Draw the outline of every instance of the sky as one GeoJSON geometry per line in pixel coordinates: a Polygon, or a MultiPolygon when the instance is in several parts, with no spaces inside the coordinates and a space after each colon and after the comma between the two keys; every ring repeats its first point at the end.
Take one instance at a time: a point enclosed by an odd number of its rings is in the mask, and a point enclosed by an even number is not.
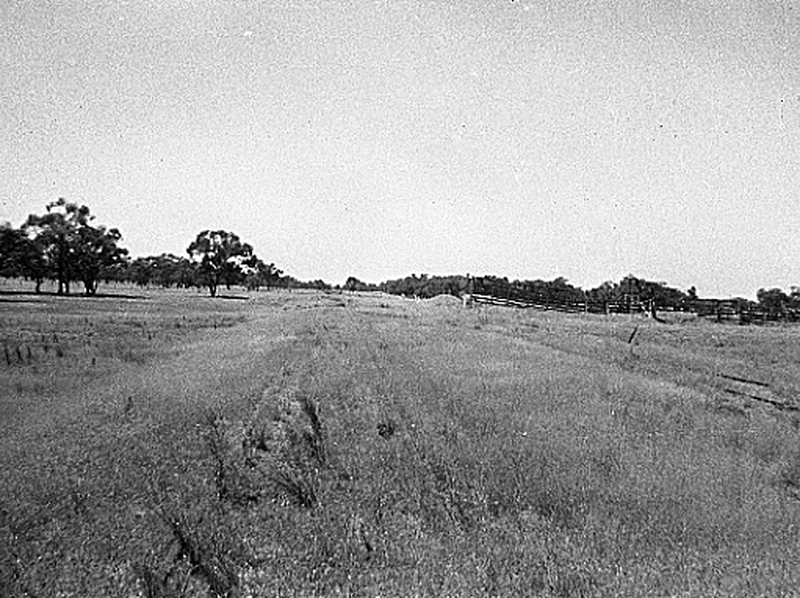
{"type": "Polygon", "coordinates": [[[17,225],[59,197],[89,206],[100,224],[121,229],[124,245],[135,256],[172,252],[181,256],[200,230],[223,229],[237,233],[264,260],[301,279],[342,283],[350,275],[372,283],[413,274],[494,274],[515,279],[552,279],[561,275],[584,289],[631,274],[685,289],[694,285],[701,296],[753,296],[759,288],[800,286],[800,2],[773,0],[620,1],[520,0],[233,0],[2,0],[0,8],[0,220],[17,225]]]}

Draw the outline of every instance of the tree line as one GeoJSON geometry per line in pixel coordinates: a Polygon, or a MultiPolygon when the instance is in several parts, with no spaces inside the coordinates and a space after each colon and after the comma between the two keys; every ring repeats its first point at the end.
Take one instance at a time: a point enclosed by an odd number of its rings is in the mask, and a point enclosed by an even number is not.
{"type": "MultiPolygon", "coordinates": [[[[444,294],[459,296],[465,293],[485,293],[509,298],[532,297],[543,304],[647,302],[661,309],[682,309],[701,300],[694,286],[686,290],[628,275],[617,282],[608,281],[586,291],[561,277],[550,280],[511,280],[492,275],[473,277],[466,275],[430,276],[422,274],[371,284],[350,276],[342,286],[333,286],[322,280],[304,282],[286,274],[273,263],[265,262],[256,255],[251,245],[241,240],[235,233],[222,230],[207,230],[200,232],[187,248],[185,257],[168,254],[131,258],[127,249],[121,246],[122,235],[119,230],[95,223],[95,218],[88,207],[61,198],[45,206],[44,214],[31,214],[19,228],[0,223],[0,277],[33,280],[37,294],[45,280],[57,282],[59,294],[70,294],[71,283],[82,283],[85,295],[95,295],[100,282],[129,282],[140,286],[179,287],[206,287],[214,297],[220,287],[242,286],[250,290],[273,287],[357,291],[379,291],[391,294],[427,298],[444,294]]],[[[734,300],[746,307],[756,305],[773,315],[800,311],[800,286],[793,286],[789,292],[776,288],[757,290],[757,303],[740,298],[734,300]]]]}
{"type": "Polygon", "coordinates": [[[118,229],[93,224],[94,218],[88,207],[69,202],[62,198],[46,206],[46,213],[39,215],[31,214],[19,229],[6,224],[0,227],[0,275],[7,277],[22,277],[34,281],[36,293],[40,292],[42,283],[47,279],[58,281],[58,294],[69,294],[71,282],[82,281],[86,295],[96,295],[99,282],[112,268],[125,262],[128,251],[119,245],[122,236],[118,229]]]}
{"type": "Polygon", "coordinates": [[[285,274],[272,263],[266,263],[256,255],[251,245],[242,241],[235,233],[222,230],[208,230],[200,232],[187,248],[187,256],[168,254],[131,258],[127,249],[121,246],[122,235],[118,229],[96,224],[89,207],[61,199],[46,205],[44,214],[31,214],[18,229],[7,223],[0,225],[0,276],[7,278],[23,278],[34,282],[37,294],[46,280],[57,282],[57,294],[70,294],[72,282],[82,283],[84,294],[91,296],[96,295],[100,282],[129,282],[140,286],[183,287],[206,287],[213,297],[222,285],[229,289],[235,284],[256,290],[262,287],[318,285],[321,281],[303,283],[285,274]]]}

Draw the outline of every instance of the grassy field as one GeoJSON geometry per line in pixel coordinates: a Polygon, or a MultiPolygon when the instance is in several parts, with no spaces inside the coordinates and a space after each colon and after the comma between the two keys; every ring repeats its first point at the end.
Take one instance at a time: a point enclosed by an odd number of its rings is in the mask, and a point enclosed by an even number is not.
{"type": "Polygon", "coordinates": [[[380,295],[261,292],[244,299],[211,299],[189,291],[114,291],[130,294],[95,298],[0,294],[0,596],[791,596],[800,593],[800,401],[800,327],[727,327],[692,319],[660,324],[636,318],[568,315],[496,308],[464,309],[449,296],[418,302],[380,295]]]}

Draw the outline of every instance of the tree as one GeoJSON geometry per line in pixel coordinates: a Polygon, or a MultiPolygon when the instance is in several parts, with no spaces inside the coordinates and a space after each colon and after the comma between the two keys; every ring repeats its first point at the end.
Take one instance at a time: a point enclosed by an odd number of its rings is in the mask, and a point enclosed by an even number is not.
{"type": "Polygon", "coordinates": [[[118,265],[124,263],[128,252],[118,244],[122,237],[118,229],[114,228],[107,230],[104,226],[92,227],[87,222],[78,227],[72,256],[73,262],[73,270],[77,278],[83,281],[86,295],[95,295],[97,291],[98,281],[108,272],[118,265]]]}
{"type": "Polygon", "coordinates": [[[268,289],[278,283],[283,272],[272,263],[266,264],[254,255],[244,263],[243,267],[245,271],[244,285],[250,290],[259,290],[262,285],[266,286],[268,289]]]}
{"type": "Polygon", "coordinates": [[[87,296],[96,294],[98,282],[103,275],[110,275],[112,269],[124,262],[127,251],[118,245],[122,234],[116,229],[107,229],[103,226],[91,226],[94,217],[87,206],[68,202],[62,197],[46,206],[46,214],[29,216],[22,229],[28,244],[23,249],[25,273],[37,281],[37,289],[45,274],[54,277],[58,282],[58,294],[69,294],[72,280],[82,280],[87,296]]]}
{"type": "Polygon", "coordinates": [[[367,291],[375,291],[379,289],[373,284],[366,283],[356,278],[356,277],[351,276],[347,278],[347,280],[342,288],[347,291],[358,291],[362,292],[367,291]]]}
{"type": "MultiPolygon", "coordinates": [[[[57,279],[59,295],[69,294],[71,281],[78,280],[82,281],[87,295],[96,295],[98,281],[114,267],[124,262],[127,250],[118,246],[122,236],[117,228],[107,229],[103,226],[94,227],[90,223],[94,219],[88,207],[68,202],[63,197],[47,205],[47,213],[41,216],[30,214],[22,229],[30,243],[27,249],[27,272],[42,275],[43,271],[57,279]]],[[[41,282],[39,277],[36,285],[41,282]]]]}
{"type": "Polygon", "coordinates": [[[158,285],[164,288],[175,286],[186,288],[195,285],[196,271],[195,264],[185,257],[181,257],[167,253],[156,256],[139,257],[128,264],[125,276],[126,280],[143,287],[149,286],[151,284],[158,285]]]}
{"type": "Polygon", "coordinates": [[[762,308],[772,314],[779,314],[783,313],[790,302],[790,297],[785,294],[780,288],[766,289],[758,289],[757,295],[757,299],[762,308]]]}
{"type": "Polygon", "coordinates": [[[30,215],[22,229],[27,237],[35,241],[42,249],[42,253],[52,276],[58,281],[58,294],[70,294],[70,281],[74,279],[73,258],[77,242],[78,229],[87,225],[92,218],[88,207],[67,202],[63,197],[56,201],[46,205],[47,214],[41,215],[30,215]]]}
{"type": "Polygon", "coordinates": [[[153,258],[149,257],[139,257],[128,264],[126,275],[127,280],[141,287],[145,287],[149,285],[153,277],[153,258]]]}
{"type": "Polygon", "coordinates": [[[592,300],[602,302],[610,302],[614,300],[615,292],[615,284],[611,281],[604,281],[602,284],[588,292],[592,300]]]}
{"type": "Polygon", "coordinates": [[[176,285],[183,288],[188,288],[197,285],[196,275],[196,271],[193,263],[189,260],[185,258],[179,258],[173,272],[173,280],[176,285]]]}
{"type": "Polygon", "coordinates": [[[206,230],[198,234],[196,238],[187,249],[187,252],[196,265],[200,284],[207,286],[212,297],[216,296],[218,285],[223,284],[229,285],[244,279],[244,263],[253,256],[253,248],[248,244],[242,242],[235,233],[220,230],[214,231],[206,230]]]}
{"type": "Polygon", "coordinates": [[[186,287],[191,286],[194,281],[194,271],[191,262],[186,258],[167,253],[155,257],[149,258],[152,262],[154,272],[153,277],[154,282],[165,288],[169,288],[173,286],[186,287]]]}
{"type": "Polygon", "coordinates": [[[0,227],[0,276],[7,278],[12,278],[20,275],[19,251],[22,240],[24,236],[20,230],[13,228],[9,223],[3,223],[0,227]]]}
{"type": "Polygon", "coordinates": [[[7,277],[23,277],[35,282],[35,293],[41,293],[41,285],[48,274],[49,270],[42,247],[35,239],[29,238],[22,229],[16,229],[5,223],[0,228],[0,276],[7,277]]]}
{"type": "Polygon", "coordinates": [[[800,308],[800,286],[791,286],[791,293],[789,297],[789,307],[796,310],[800,308]]]}
{"type": "Polygon", "coordinates": [[[351,276],[347,278],[347,279],[343,287],[344,290],[352,292],[364,287],[364,283],[357,279],[356,277],[351,276]]]}
{"type": "Polygon", "coordinates": [[[45,257],[43,249],[36,240],[23,236],[20,241],[18,252],[18,257],[20,270],[20,274],[26,279],[34,281],[35,285],[35,292],[40,293],[42,284],[49,274],[50,270],[49,266],[45,257]]]}

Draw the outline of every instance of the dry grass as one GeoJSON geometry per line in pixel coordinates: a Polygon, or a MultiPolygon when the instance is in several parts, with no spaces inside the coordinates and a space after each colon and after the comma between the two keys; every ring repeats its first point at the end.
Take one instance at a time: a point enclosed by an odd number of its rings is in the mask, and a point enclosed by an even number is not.
{"type": "Polygon", "coordinates": [[[133,301],[46,298],[34,309],[1,302],[2,335],[12,363],[1,362],[2,429],[0,479],[0,594],[85,596],[278,595],[785,596],[800,588],[800,449],[797,413],[751,397],[762,397],[791,406],[800,398],[800,332],[793,328],[738,328],[691,321],[663,325],[620,317],[573,316],[496,308],[465,310],[453,301],[412,302],[388,296],[258,293],[248,302],[212,301],[192,294],[158,292],[133,301]],[[747,385],[719,374],[766,382],[769,387],[747,385]]]}

